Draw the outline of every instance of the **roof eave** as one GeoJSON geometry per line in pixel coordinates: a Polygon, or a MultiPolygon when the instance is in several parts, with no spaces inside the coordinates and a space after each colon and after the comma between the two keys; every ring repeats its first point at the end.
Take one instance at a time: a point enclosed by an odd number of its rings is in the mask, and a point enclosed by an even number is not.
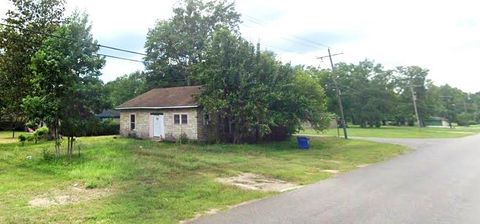
{"type": "Polygon", "coordinates": [[[188,106],[174,106],[156,107],[118,107],[114,109],[119,110],[126,110],[143,109],[184,109],[193,108],[197,108],[200,106],[196,105],[190,105],[188,106]]]}

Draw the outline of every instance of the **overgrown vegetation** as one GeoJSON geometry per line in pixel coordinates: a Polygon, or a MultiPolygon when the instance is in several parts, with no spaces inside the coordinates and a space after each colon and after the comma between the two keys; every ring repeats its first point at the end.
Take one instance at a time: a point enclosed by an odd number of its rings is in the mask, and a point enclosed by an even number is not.
{"type": "MultiPolygon", "coordinates": [[[[230,177],[246,171],[300,184],[309,184],[329,177],[333,174],[321,170],[337,170],[344,172],[355,168],[359,165],[375,163],[405,152],[405,148],[394,145],[388,145],[355,140],[341,141],[334,138],[312,138],[310,151],[298,150],[295,140],[274,143],[251,145],[201,145],[166,143],[110,137],[87,137],[79,139],[83,148],[82,156],[69,161],[64,157],[56,158],[52,147],[54,142],[44,142],[22,146],[18,143],[0,144],[0,202],[0,223],[46,223],[50,222],[81,223],[176,223],[181,220],[191,218],[199,212],[205,212],[213,208],[223,208],[246,201],[268,196],[273,193],[248,191],[214,182],[215,177],[230,177]],[[28,202],[44,194],[67,190],[74,186],[112,193],[106,196],[86,201],[47,208],[30,207],[28,202]]],[[[0,136],[8,134],[0,131],[0,136]]]]}

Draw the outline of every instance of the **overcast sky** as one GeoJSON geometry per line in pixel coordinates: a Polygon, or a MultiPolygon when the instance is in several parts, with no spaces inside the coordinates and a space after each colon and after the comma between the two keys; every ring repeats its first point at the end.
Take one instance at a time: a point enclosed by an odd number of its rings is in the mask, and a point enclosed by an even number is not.
{"type": "MultiPolygon", "coordinates": [[[[334,57],[335,61],[356,63],[367,58],[383,64],[389,69],[401,65],[418,65],[430,70],[429,78],[439,85],[446,83],[470,92],[480,92],[478,65],[480,61],[480,23],[479,2],[465,0],[437,1],[403,0],[399,1],[365,0],[361,1],[353,0],[320,1],[304,0],[281,1],[275,0],[236,0],[236,7],[244,22],[241,26],[241,31],[244,37],[253,42],[260,42],[264,48],[274,51],[285,62],[327,67],[326,61],[322,62],[315,58],[327,54],[327,49],[321,45],[330,46],[333,53],[340,52],[345,54],[334,57]]],[[[89,14],[92,22],[94,37],[102,44],[142,52],[146,34],[156,21],[168,18],[172,15],[171,10],[177,0],[138,0],[134,1],[102,0],[68,0],[68,12],[74,9],[84,10],[89,14]]],[[[101,78],[105,81],[110,81],[121,75],[137,70],[143,70],[143,64],[113,59],[108,59],[101,78]]],[[[141,60],[140,56],[104,51],[104,53],[141,60]]],[[[3,17],[9,2],[5,0],[0,0],[0,13],[3,17]]]]}

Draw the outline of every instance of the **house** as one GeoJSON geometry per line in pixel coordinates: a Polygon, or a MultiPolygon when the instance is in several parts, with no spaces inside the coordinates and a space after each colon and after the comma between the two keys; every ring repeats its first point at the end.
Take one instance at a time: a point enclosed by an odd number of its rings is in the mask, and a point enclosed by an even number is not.
{"type": "Polygon", "coordinates": [[[108,109],[110,110],[105,110],[98,114],[95,114],[95,117],[103,121],[106,120],[112,120],[119,121],[120,117],[120,113],[119,111],[108,109]]]}
{"type": "Polygon", "coordinates": [[[446,118],[438,117],[430,117],[430,118],[425,120],[425,124],[426,126],[439,127],[448,127],[450,126],[448,120],[446,118]]]}
{"type": "Polygon", "coordinates": [[[118,106],[116,109],[120,111],[120,135],[147,139],[174,141],[182,137],[192,140],[204,141],[206,137],[206,122],[201,109],[197,103],[196,97],[201,93],[201,86],[188,86],[186,87],[160,88],[151,90],[118,106]]]}

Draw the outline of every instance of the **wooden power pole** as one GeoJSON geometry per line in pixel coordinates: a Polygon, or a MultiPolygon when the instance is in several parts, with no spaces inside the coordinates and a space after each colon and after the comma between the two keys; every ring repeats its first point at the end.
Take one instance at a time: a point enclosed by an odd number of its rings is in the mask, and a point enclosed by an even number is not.
{"type": "Polygon", "coordinates": [[[421,128],[421,125],[419,116],[417,106],[417,97],[415,92],[413,88],[413,85],[410,85],[410,89],[411,91],[412,97],[414,108],[416,118],[418,125],[419,128],[421,128]]]}
{"type": "MultiPolygon", "coordinates": [[[[346,126],[347,123],[346,122],[344,114],[342,101],[341,98],[341,92],[338,85],[336,78],[337,77],[333,77],[333,81],[335,85],[337,95],[337,99],[339,106],[341,118],[341,123],[343,130],[345,139],[348,139],[347,131],[346,126]]],[[[328,54],[331,66],[333,76],[335,72],[335,67],[333,62],[331,52],[329,47],[328,50],[328,54]]]]}

